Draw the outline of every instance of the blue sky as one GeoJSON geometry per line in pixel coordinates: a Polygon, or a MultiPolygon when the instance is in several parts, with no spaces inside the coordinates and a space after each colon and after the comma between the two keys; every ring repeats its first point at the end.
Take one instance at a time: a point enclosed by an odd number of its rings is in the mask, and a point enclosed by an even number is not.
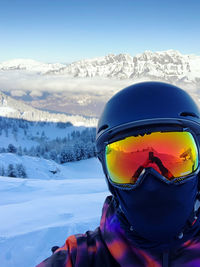
{"type": "Polygon", "coordinates": [[[195,54],[200,55],[200,15],[199,17],[200,4],[200,0],[167,0],[169,1],[161,0],[103,0],[99,1],[91,0],[0,0],[0,61],[16,58],[30,58],[47,62],[57,62],[66,63],[81,59],[103,56],[112,53],[116,54],[123,53],[128,53],[132,55],[146,51],[144,50],[159,51],[173,49],[179,50],[182,54],[195,54]]]}

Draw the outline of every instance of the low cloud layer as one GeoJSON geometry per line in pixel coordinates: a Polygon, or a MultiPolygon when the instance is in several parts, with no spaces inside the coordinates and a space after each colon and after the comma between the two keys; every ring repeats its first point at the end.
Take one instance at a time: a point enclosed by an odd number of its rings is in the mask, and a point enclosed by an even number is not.
{"type": "MultiPolygon", "coordinates": [[[[0,71],[0,91],[7,92],[13,97],[27,101],[33,106],[39,108],[73,114],[93,115],[98,116],[101,112],[104,105],[112,95],[114,95],[117,91],[141,80],[120,80],[108,78],[76,78],[64,75],[43,75],[36,72],[32,72],[23,70],[10,70],[8,71],[0,71]]],[[[189,92],[198,105],[200,104],[200,93],[193,83],[185,83],[180,80],[177,85],[189,92]]]]}
{"type": "Polygon", "coordinates": [[[121,80],[101,78],[75,78],[67,76],[57,75],[42,75],[34,73],[30,73],[25,71],[18,71],[0,71],[0,90],[10,92],[14,96],[22,96],[28,92],[33,96],[41,96],[43,92],[54,93],[65,92],[76,93],[80,93],[103,94],[107,92],[113,93],[133,83],[129,80],[121,80]]]}

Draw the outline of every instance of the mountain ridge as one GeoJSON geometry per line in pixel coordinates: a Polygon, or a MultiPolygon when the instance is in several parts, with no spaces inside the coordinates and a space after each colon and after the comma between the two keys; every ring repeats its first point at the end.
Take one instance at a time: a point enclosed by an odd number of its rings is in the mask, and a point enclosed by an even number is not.
{"type": "Polygon", "coordinates": [[[200,56],[194,55],[195,54],[187,55],[182,54],[177,50],[167,50],[165,51],[160,51],[156,52],[148,51],[132,56],[128,54],[108,54],[106,56],[76,61],[69,64],[51,63],[44,63],[29,59],[16,59],[7,61],[0,63],[0,70],[22,70],[37,71],[44,75],[60,74],[69,75],[75,77],[104,77],[111,78],[128,79],[149,76],[156,76],[162,73],[162,77],[177,75],[179,79],[185,76],[189,77],[191,79],[196,77],[200,78],[200,56]]]}

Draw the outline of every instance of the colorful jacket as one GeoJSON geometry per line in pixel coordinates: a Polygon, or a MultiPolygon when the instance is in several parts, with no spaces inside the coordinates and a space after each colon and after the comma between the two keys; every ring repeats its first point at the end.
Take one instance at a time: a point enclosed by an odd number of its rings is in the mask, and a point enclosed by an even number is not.
{"type": "Polygon", "coordinates": [[[107,197],[103,207],[103,211],[100,226],[94,231],[88,231],[84,234],[74,235],[68,237],[63,247],[57,249],[53,255],[35,267],[91,267],[117,267],[121,266],[126,267],[161,267],[165,266],[176,267],[200,267],[200,233],[194,238],[184,243],[175,251],[168,255],[168,253],[152,253],[148,250],[140,249],[133,245],[126,235],[120,224],[119,220],[117,216],[113,196],[107,197]]]}

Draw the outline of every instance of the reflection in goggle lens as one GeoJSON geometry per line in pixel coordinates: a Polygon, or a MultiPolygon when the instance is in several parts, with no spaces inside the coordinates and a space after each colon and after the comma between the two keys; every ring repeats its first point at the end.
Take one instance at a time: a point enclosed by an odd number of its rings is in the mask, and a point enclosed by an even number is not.
{"type": "Polygon", "coordinates": [[[142,136],[131,136],[107,145],[105,153],[106,165],[110,179],[115,183],[122,184],[134,184],[145,167],[146,168],[151,167],[165,177],[166,179],[171,180],[175,178],[187,176],[195,171],[198,166],[198,153],[196,144],[191,132],[153,132],[150,134],[146,134],[142,136]]]}

